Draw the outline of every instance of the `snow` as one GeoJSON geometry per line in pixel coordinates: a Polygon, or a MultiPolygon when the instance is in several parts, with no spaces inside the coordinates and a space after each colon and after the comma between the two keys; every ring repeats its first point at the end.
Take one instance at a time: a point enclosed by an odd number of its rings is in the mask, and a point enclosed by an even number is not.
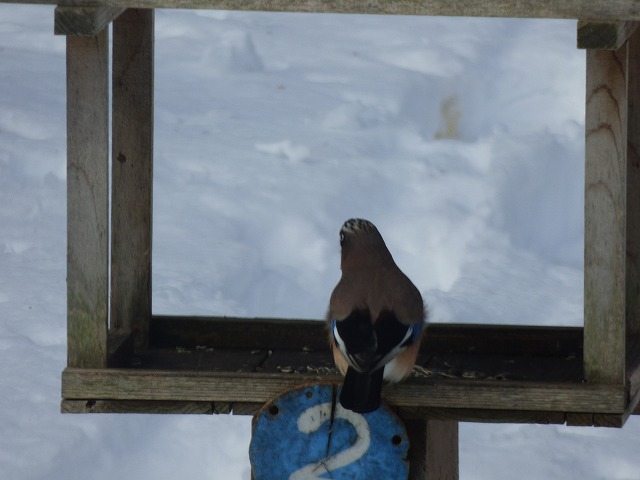
{"type": "MultiPolygon", "coordinates": [[[[580,325],[582,320],[584,53],[575,49],[575,22],[526,20],[275,14],[199,11],[158,11],[156,17],[156,104],[153,303],[156,314],[211,314],[321,318],[339,273],[337,234],[343,220],[358,215],[378,225],[398,263],[422,290],[435,322],[457,322],[580,325]]],[[[53,37],[53,8],[2,4],[0,8],[0,390],[0,477],[14,479],[217,478],[249,480],[250,417],[213,416],[60,415],[60,375],[66,360],[65,38],[53,37]]],[[[640,438],[640,421],[632,417],[622,430],[548,426],[460,424],[460,470],[462,479],[640,479],[640,458],[635,450],[640,438]]]]}

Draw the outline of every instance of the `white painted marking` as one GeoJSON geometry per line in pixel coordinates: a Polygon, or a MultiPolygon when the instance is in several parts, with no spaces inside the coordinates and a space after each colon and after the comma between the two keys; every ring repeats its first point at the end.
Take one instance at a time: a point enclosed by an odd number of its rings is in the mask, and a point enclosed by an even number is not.
{"type": "MultiPolygon", "coordinates": [[[[343,419],[350,423],[356,430],[356,440],[351,447],[325,459],[305,466],[290,475],[289,480],[325,480],[319,475],[339,469],[357,461],[366,453],[370,444],[370,431],[368,423],[362,415],[343,408],[338,403],[334,417],[343,419]]],[[[310,434],[318,430],[324,422],[330,419],[331,413],[331,403],[324,403],[309,408],[300,415],[297,422],[298,429],[303,433],[310,434]]]]}

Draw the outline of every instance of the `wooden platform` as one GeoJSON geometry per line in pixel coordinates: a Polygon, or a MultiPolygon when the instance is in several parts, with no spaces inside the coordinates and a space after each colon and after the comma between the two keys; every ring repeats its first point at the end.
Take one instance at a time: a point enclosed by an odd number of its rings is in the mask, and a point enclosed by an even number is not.
{"type": "MultiPolygon", "coordinates": [[[[63,374],[63,412],[224,413],[251,414],[279,393],[300,384],[341,380],[329,353],[324,322],[303,320],[154,317],[151,323],[149,349],[133,356],[123,355],[128,345],[121,345],[110,355],[110,369],[66,369],[63,374]]],[[[414,375],[402,384],[385,387],[383,397],[401,411],[403,418],[430,418],[488,422],[563,423],[575,425],[621,426],[636,404],[639,385],[637,375],[631,375],[625,388],[615,385],[590,384],[583,379],[582,328],[467,325],[430,325],[414,375]]],[[[629,367],[629,371],[637,372],[637,364],[629,367]]]]}

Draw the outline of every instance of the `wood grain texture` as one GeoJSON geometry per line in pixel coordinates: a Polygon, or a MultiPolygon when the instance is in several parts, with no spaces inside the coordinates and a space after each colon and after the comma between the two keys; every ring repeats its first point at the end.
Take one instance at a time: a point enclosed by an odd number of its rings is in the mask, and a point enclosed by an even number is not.
{"type": "Polygon", "coordinates": [[[105,367],[107,363],[108,245],[108,32],[104,29],[97,37],[67,37],[67,309],[68,367],[95,368],[105,367]]]}
{"type": "Polygon", "coordinates": [[[154,65],[154,11],[128,9],[113,24],[113,39],[112,182],[111,242],[111,328],[123,328],[132,332],[136,349],[147,348],[151,305],[152,209],[154,65]]]}
{"type": "Polygon", "coordinates": [[[124,11],[124,8],[116,7],[56,7],[54,14],[54,34],[59,35],[88,36],[95,36],[105,28],[124,11]]]}
{"type": "MultiPolygon", "coordinates": [[[[434,408],[396,408],[398,414],[406,420],[452,420],[458,422],[542,424],[593,426],[622,427],[629,415],[625,414],[599,414],[526,411],[460,409],[434,408]]],[[[61,400],[61,413],[83,414],[93,413],[198,414],[228,414],[253,416],[264,407],[264,403],[226,402],[206,402],[139,400],[61,400]]],[[[630,414],[639,415],[640,411],[636,410],[630,414]]]]}
{"type": "MultiPolygon", "coordinates": [[[[67,369],[63,372],[62,393],[64,399],[160,400],[181,401],[243,402],[264,403],[279,393],[302,383],[314,383],[320,381],[341,382],[339,375],[239,373],[231,372],[150,371],[119,369],[67,369]]],[[[442,380],[434,381],[412,378],[401,384],[386,386],[383,391],[383,399],[392,405],[402,407],[428,407],[542,411],[621,413],[626,409],[626,398],[624,388],[610,385],[567,384],[544,384],[531,382],[469,381],[442,380]]]]}
{"type": "Polygon", "coordinates": [[[623,384],[625,361],[625,296],[627,167],[626,149],[627,133],[627,107],[626,84],[627,49],[626,45],[616,52],[587,50],[586,116],[585,217],[585,257],[584,274],[585,278],[584,353],[585,376],[589,382],[612,383],[623,384]]]}
{"type": "Polygon", "coordinates": [[[0,0],[1,2],[55,4],[70,6],[108,6],[138,8],[200,8],[226,10],[289,11],[335,13],[362,13],[385,14],[462,16],[584,19],[589,20],[627,20],[640,19],[640,6],[636,0],[567,0],[560,2],[553,0],[520,0],[516,2],[512,0],[458,0],[454,2],[445,0],[286,0],[0,0]]]}
{"type": "Polygon", "coordinates": [[[578,48],[585,49],[608,50],[617,50],[625,43],[638,27],[638,23],[630,21],[625,22],[611,21],[578,21],[577,42],[578,48]]]}
{"type": "Polygon", "coordinates": [[[410,465],[409,480],[457,480],[459,476],[459,458],[458,421],[428,420],[416,420],[406,419],[405,423],[410,443],[409,457],[410,465]]]}

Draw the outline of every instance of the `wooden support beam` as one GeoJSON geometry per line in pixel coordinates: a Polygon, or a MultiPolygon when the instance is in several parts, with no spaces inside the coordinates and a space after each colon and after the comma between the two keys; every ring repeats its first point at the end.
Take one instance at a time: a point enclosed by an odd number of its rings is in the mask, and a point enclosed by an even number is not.
{"type": "Polygon", "coordinates": [[[634,33],[638,26],[638,22],[628,21],[578,21],[577,42],[578,48],[584,49],[605,50],[618,50],[630,37],[634,33]]]}
{"type": "Polygon", "coordinates": [[[147,348],[148,344],[151,307],[152,207],[154,67],[154,11],[129,9],[113,23],[113,61],[112,160],[111,261],[111,328],[119,328],[132,332],[135,349],[147,348]]]}
{"type": "MultiPolygon", "coordinates": [[[[497,17],[590,19],[607,20],[640,19],[640,6],[636,0],[566,0],[562,1],[550,0],[458,0],[454,2],[449,0],[387,0],[381,1],[359,0],[176,0],[19,0],[23,3],[62,4],[66,6],[108,6],[138,8],[200,8],[224,10],[242,10],[337,13],[383,14],[497,17]]],[[[8,2],[16,0],[0,0],[0,2],[8,2]]]]}
{"type": "MultiPolygon", "coordinates": [[[[92,399],[135,400],[241,402],[265,403],[281,392],[306,382],[330,381],[341,382],[341,377],[336,374],[306,373],[276,373],[221,371],[147,370],[119,369],[68,369],[62,374],[62,396],[66,399],[88,400],[92,399]]],[[[412,377],[401,384],[385,386],[382,399],[397,407],[427,407],[538,411],[623,413],[627,405],[625,392],[622,387],[608,385],[574,384],[554,384],[520,381],[497,381],[431,380],[412,377]]]]}
{"type": "Polygon", "coordinates": [[[585,303],[584,322],[584,368],[587,381],[593,383],[625,384],[625,346],[626,264],[627,153],[627,48],[625,44],[619,51],[587,51],[586,97],[585,232],[584,299],[585,303]]]}
{"type": "Polygon", "coordinates": [[[125,10],[123,7],[71,7],[59,6],[55,8],[54,19],[54,34],[59,35],[84,36],[95,36],[103,30],[125,10]]]}
{"type": "Polygon", "coordinates": [[[67,37],[67,264],[68,366],[80,368],[102,368],[107,366],[108,279],[108,113],[108,31],[104,30],[95,37],[67,37]]]}
{"type": "MultiPolygon", "coordinates": [[[[433,408],[400,408],[396,411],[405,421],[428,420],[489,423],[513,423],[550,425],[599,426],[621,428],[627,420],[628,414],[603,414],[524,411],[433,408]]],[[[126,400],[97,400],[93,399],[83,400],[75,399],[71,400],[63,399],[61,403],[61,413],[81,414],[90,413],[200,414],[226,414],[254,416],[264,407],[264,403],[189,401],[126,400]]],[[[640,411],[636,410],[629,414],[638,415],[640,411]]]]}
{"type": "Polygon", "coordinates": [[[216,413],[213,402],[164,402],[142,401],[123,401],[101,400],[94,401],[76,400],[63,400],[61,404],[61,413],[115,413],[138,414],[211,414],[216,413]]]}
{"type": "Polygon", "coordinates": [[[410,465],[409,480],[457,480],[459,475],[458,421],[426,420],[405,420],[405,424],[410,443],[409,458],[410,465]]]}

